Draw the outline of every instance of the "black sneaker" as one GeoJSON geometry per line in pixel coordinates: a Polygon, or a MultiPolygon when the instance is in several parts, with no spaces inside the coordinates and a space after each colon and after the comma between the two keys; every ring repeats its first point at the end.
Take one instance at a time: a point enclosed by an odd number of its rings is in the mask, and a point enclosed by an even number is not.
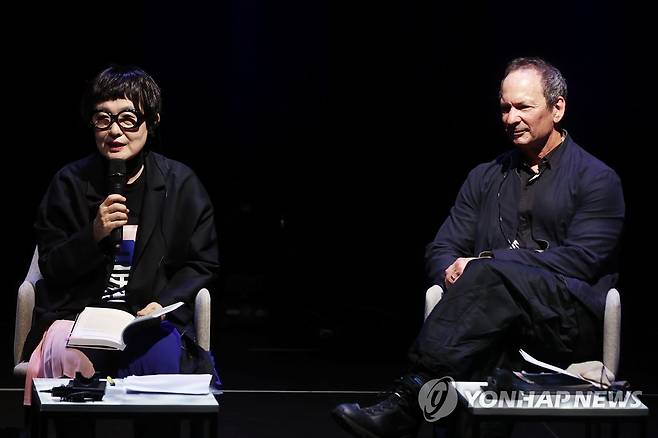
{"type": "Polygon", "coordinates": [[[367,438],[411,438],[416,436],[421,422],[421,413],[417,400],[418,393],[424,381],[416,376],[404,376],[387,398],[377,404],[363,408],[358,404],[341,404],[332,411],[333,418],[346,430],[358,437],[367,438]]]}

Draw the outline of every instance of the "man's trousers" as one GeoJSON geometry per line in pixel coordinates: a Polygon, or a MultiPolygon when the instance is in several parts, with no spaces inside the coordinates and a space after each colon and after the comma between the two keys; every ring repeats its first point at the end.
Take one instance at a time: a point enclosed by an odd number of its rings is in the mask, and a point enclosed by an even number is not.
{"type": "Polygon", "coordinates": [[[521,359],[518,351],[521,347],[539,360],[564,367],[571,363],[589,360],[602,360],[602,322],[568,291],[563,278],[548,271],[519,264],[491,259],[476,259],[469,262],[460,278],[444,295],[425,321],[420,333],[409,352],[413,372],[417,372],[430,378],[450,376],[456,380],[486,380],[496,366],[520,367],[521,359]]]}

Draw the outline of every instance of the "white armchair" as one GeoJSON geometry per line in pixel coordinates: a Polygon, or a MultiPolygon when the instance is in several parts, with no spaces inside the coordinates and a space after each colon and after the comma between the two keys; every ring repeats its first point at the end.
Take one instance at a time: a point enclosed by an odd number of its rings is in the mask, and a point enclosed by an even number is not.
{"type": "MultiPolygon", "coordinates": [[[[25,361],[21,361],[24,345],[32,324],[33,311],[35,304],[35,283],[42,278],[38,263],[38,248],[35,248],[31,263],[25,279],[18,289],[14,340],[14,375],[21,376],[26,375],[28,363],[25,361]]],[[[204,288],[197,293],[195,300],[194,320],[197,342],[199,346],[206,350],[210,348],[211,299],[208,289],[204,288]]]]}

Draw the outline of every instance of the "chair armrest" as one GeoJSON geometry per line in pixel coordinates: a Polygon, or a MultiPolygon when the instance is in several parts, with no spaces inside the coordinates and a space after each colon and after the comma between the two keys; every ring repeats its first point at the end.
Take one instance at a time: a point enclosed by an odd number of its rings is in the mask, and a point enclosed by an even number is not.
{"type": "Polygon", "coordinates": [[[207,288],[202,288],[197,294],[195,300],[194,321],[197,341],[198,345],[207,351],[210,351],[210,335],[211,313],[211,299],[210,294],[207,288]]]}
{"type": "Polygon", "coordinates": [[[612,288],[607,292],[604,317],[603,340],[603,363],[612,373],[616,375],[619,361],[620,349],[621,310],[620,295],[617,289],[612,288]]]}
{"type": "Polygon", "coordinates": [[[35,305],[35,292],[33,284],[28,281],[24,281],[19,288],[17,298],[16,314],[14,338],[14,366],[20,362],[25,342],[32,325],[33,310],[35,305]]]}
{"type": "Polygon", "coordinates": [[[443,294],[443,289],[438,285],[433,285],[427,290],[426,295],[425,306],[424,319],[428,319],[427,318],[433,309],[436,305],[441,299],[443,294]]]}

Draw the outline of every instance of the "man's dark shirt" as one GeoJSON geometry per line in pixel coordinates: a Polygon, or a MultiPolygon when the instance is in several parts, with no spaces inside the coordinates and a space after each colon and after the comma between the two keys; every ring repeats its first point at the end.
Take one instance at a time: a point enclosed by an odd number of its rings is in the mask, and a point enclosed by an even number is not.
{"type": "Polygon", "coordinates": [[[530,167],[525,161],[521,161],[516,170],[517,177],[519,178],[521,185],[518,214],[518,228],[516,236],[516,243],[515,247],[540,250],[546,249],[546,241],[536,240],[532,233],[532,210],[537,190],[541,183],[541,177],[547,172],[551,172],[551,161],[558,162],[560,158],[562,142],[552,150],[544,157],[539,161],[537,172],[530,167]]]}

